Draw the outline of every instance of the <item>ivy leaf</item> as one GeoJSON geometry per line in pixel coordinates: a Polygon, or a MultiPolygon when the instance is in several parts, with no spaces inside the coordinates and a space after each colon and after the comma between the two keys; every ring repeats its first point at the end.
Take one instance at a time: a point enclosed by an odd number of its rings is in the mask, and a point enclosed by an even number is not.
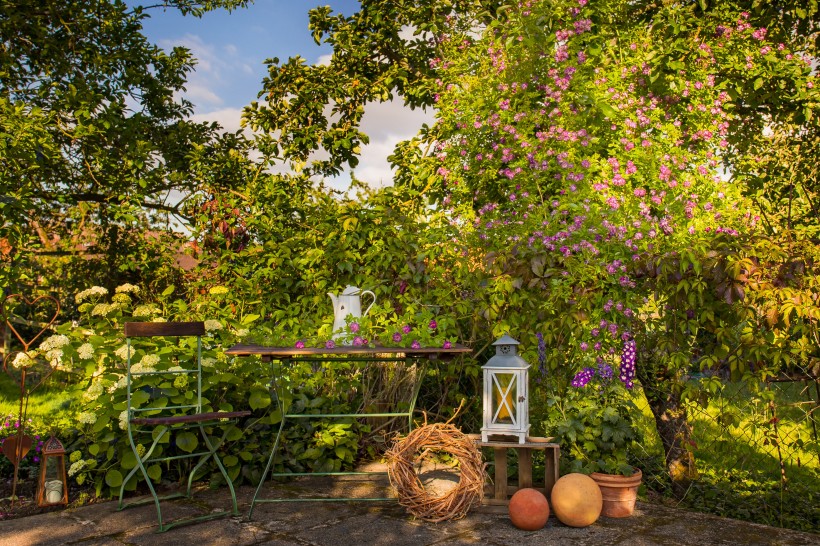
{"type": "Polygon", "coordinates": [[[176,439],[176,445],[182,450],[189,453],[193,452],[196,448],[198,444],[198,439],[193,433],[185,431],[177,434],[176,439]]]}
{"type": "Polygon", "coordinates": [[[267,407],[271,404],[271,400],[270,393],[266,389],[256,388],[251,392],[249,399],[249,404],[252,409],[255,410],[267,407]]]}
{"type": "Polygon", "coordinates": [[[149,466],[146,470],[149,477],[155,482],[159,482],[161,478],[162,472],[160,465],[156,464],[149,466]]]}
{"type": "Polygon", "coordinates": [[[120,487],[122,483],[123,479],[122,475],[118,470],[114,469],[110,469],[105,476],[105,481],[108,486],[112,488],[120,487]]]}

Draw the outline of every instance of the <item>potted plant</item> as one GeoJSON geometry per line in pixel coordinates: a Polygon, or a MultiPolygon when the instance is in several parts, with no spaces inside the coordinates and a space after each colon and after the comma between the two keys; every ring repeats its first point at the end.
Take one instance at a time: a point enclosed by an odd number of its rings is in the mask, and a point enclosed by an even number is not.
{"type": "Polygon", "coordinates": [[[642,477],[641,470],[633,467],[628,461],[628,452],[631,445],[640,440],[640,433],[633,424],[633,417],[640,411],[635,404],[630,393],[633,386],[635,355],[635,341],[630,339],[625,342],[617,371],[602,357],[598,357],[595,366],[587,366],[575,374],[561,404],[561,420],[557,423],[556,431],[571,459],[572,471],[589,474],[598,484],[604,500],[602,514],[609,517],[628,517],[633,513],[638,490],[642,477]]]}

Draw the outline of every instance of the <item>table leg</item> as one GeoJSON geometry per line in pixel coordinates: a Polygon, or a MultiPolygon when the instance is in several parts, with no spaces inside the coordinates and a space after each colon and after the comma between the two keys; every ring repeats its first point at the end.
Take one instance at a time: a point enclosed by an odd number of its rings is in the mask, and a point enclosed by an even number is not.
{"type": "MultiPolygon", "coordinates": [[[[271,470],[276,453],[278,449],[285,422],[285,409],[282,400],[285,393],[279,389],[279,386],[275,379],[275,375],[272,370],[272,363],[271,365],[271,385],[276,394],[277,401],[277,405],[281,413],[281,417],[279,427],[265,468],[261,476],[249,509],[248,517],[249,521],[252,517],[257,500],[264,484],[271,470]]],[[[284,367],[284,362],[281,363],[284,367]]]]}
{"type": "Polygon", "coordinates": [[[406,358],[405,365],[408,369],[415,364],[417,367],[417,381],[408,410],[408,433],[413,430],[413,414],[427,368],[427,362],[419,363],[421,362],[412,358],[406,358]]]}

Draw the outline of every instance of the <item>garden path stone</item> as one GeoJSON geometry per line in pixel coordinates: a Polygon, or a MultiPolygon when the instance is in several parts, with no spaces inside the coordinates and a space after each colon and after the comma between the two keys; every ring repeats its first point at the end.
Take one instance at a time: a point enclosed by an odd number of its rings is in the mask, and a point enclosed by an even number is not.
{"type": "MultiPolygon", "coordinates": [[[[547,545],[572,544],[581,546],[638,545],[727,545],[732,544],[797,546],[820,545],[820,535],[770,527],[702,514],[639,501],[635,516],[625,519],[602,518],[590,527],[577,529],[564,526],[552,516],[544,529],[528,533],[514,528],[505,513],[485,507],[472,511],[463,519],[435,524],[413,519],[397,503],[329,502],[297,502],[257,504],[252,521],[245,519],[255,488],[244,486],[236,490],[242,516],[218,519],[172,529],[166,533],[157,533],[156,514],[153,504],[118,511],[116,502],[100,503],[0,522],[0,542],[3,546],[66,545],[99,546],[193,544],[199,546],[311,546],[364,544],[392,546],[521,545],[547,545]]],[[[265,498],[290,498],[311,496],[326,492],[341,495],[352,493],[370,496],[391,495],[386,482],[319,478],[302,478],[285,484],[267,484],[264,491],[265,498]]],[[[216,490],[201,489],[190,499],[169,500],[162,505],[166,520],[223,510],[230,505],[229,493],[224,488],[216,490]]]]}

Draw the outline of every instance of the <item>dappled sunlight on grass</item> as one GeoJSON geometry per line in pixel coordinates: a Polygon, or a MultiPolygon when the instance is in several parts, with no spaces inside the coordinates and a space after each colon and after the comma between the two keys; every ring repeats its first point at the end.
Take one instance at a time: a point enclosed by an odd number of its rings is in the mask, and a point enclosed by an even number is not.
{"type": "MultiPolygon", "coordinates": [[[[705,407],[689,403],[687,408],[695,444],[693,448],[700,479],[693,484],[680,505],[692,509],[772,525],[808,530],[820,528],[819,516],[814,508],[820,499],[820,454],[812,426],[810,411],[813,403],[799,383],[775,384],[761,394],[752,393],[740,383],[725,383],[705,407]],[[776,421],[772,421],[773,415],[768,399],[773,401],[776,421]]],[[[641,394],[635,399],[642,413],[637,423],[644,434],[641,453],[636,456],[643,465],[646,485],[655,492],[669,497],[669,482],[663,468],[663,451],[646,398],[641,394]]]]}

